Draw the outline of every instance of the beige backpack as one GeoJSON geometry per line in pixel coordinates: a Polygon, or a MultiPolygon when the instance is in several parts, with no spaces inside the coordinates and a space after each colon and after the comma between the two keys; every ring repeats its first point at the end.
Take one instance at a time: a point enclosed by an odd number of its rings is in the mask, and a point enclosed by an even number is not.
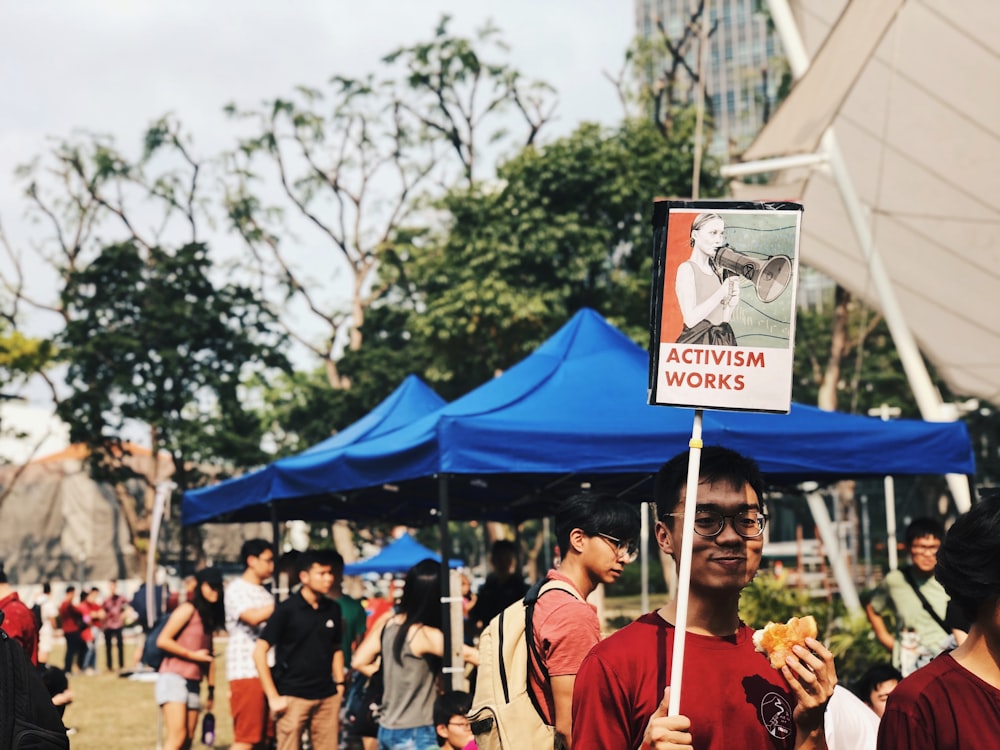
{"type": "Polygon", "coordinates": [[[545,723],[535,697],[528,687],[529,660],[547,683],[550,676],[537,651],[532,634],[532,615],[536,601],[542,595],[554,590],[564,591],[579,599],[577,592],[568,584],[555,580],[542,579],[529,590],[523,600],[513,603],[492,619],[480,636],[479,647],[480,661],[469,719],[479,750],[542,750],[555,747],[555,728],[545,723]]]}

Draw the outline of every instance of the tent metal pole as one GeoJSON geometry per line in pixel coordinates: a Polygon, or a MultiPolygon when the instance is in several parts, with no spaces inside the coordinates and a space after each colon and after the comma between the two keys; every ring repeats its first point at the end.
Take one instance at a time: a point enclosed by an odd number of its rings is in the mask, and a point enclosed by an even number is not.
{"type": "Polygon", "coordinates": [[[281,554],[280,546],[281,540],[280,523],[275,502],[272,499],[268,504],[270,519],[272,530],[272,541],[274,548],[274,553],[276,556],[281,554]]]}
{"type": "Polygon", "coordinates": [[[443,675],[451,690],[461,690],[464,682],[464,664],[462,658],[462,639],[459,633],[454,632],[452,625],[452,606],[461,607],[461,597],[459,592],[457,603],[452,595],[450,569],[451,543],[448,525],[450,517],[448,486],[448,477],[444,474],[438,475],[439,523],[441,551],[441,588],[442,630],[444,637],[444,660],[443,675]]]}
{"type": "Polygon", "coordinates": [[[840,594],[846,608],[852,615],[860,615],[863,611],[854,582],[851,577],[843,556],[840,551],[835,530],[821,493],[817,491],[806,492],[806,498],[837,583],[840,594]]]}
{"type": "MultiPolygon", "coordinates": [[[[280,531],[280,524],[276,504],[274,500],[270,500],[268,504],[272,533],[273,554],[276,562],[282,554],[281,546],[280,531]]],[[[280,580],[281,576],[276,568],[274,574],[273,596],[276,604],[281,601],[281,584],[280,580]]]]}
{"type": "MultiPolygon", "coordinates": [[[[868,264],[870,278],[882,305],[882,310],[922,416],[929,421],[955,421],[956,415],[947,413],[938,391],[934,385],[899,304],[891,282],[885,271],[864,206],[857,192],[832,127],[824,134],[821,141],[821,153],[825,154],[857,239],[868,264]]],[[[770,10],[795,79],[801,78],[810,65],[809,59],[787,0],[767,0],[770,10]]],[[[964,475],[948,474],[946,479],[958,510],[963,513],[971,507],[971,496],[968,479],[964,475]]]]}

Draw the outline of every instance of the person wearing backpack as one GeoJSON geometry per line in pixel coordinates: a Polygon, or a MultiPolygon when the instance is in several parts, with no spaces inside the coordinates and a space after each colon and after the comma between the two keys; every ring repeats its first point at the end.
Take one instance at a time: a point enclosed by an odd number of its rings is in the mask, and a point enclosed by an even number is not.
{"type": "Polygon", "coordinates": [[[212,711],[214,699],[215,675],[212,635],[224,627],[223,580],[220,570],[210,567],[198,571],[192,600],[180,604],[170,615],[156,640],[156,646],[166,653],[159,667],[155,691],[156,700],[162,711],[165,733],[164,750],[189,750],[193,741],[201,708],[200,687],[202,680],[207,677],[208,687],[205,710],[212,711]]]}
{"type": "Polygon", "coordinates": [[[913,564],[887,573],[871,594],[865,610],[877,639],[892,655],[892,663],[905,677],[928,662],[946,648],[951,630],[944,622],[950,598],[934,575],[937,553],[946,534],[942,524],[934,518],[916,518],[907,525],[904,542],[913,564]],[[891,631],[887,620],[896,626],[891,631]]]}
{"type": "Polygon", "coordinates": [[[562,557],[560,565],[546,574],[545,580],[559,582],[572,588],[572,592],[542,587],[532,615],[532,638],[538,661],[529,660],[529,687],[545,723],[556,727],[556,747],[563,743],[568,747],[572,739],[572,696],[578,668],[590,649],[601,640],[600,625],[595,607],[585,600],[601,584],[613,584],[621,575],[625,566],[637,558],[637,540],[640,529],[639,514],[634,506],[604,494],[580,494],[567,499],[558,509],[555,518],[556,537],[562,557]]]}

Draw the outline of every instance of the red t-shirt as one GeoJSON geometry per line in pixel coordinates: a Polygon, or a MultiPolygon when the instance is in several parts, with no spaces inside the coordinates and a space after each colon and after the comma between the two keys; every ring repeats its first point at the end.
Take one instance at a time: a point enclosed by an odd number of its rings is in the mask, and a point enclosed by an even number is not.
{"type": "Polygon", "coordinates": [[[101,622],[100,617],[96,616],[99,613],[103,613],[102,605],[85,600],[79,604],[78,610],[82,613],[84,625],[82,632],[82,637],[85,642],[89,643],[93,641],[95,637],[93,626],[99,627],[101,622]]]}
{"type": "MultiPolygon", "coordinates": [[[[751,629],[743,625],[734,636],[722,638],[688,633],[685,640],[685,660],[679,713],[690,717],[694,748],[701,750],[789,750],[794,747],[796,729],[792,717],[795,699],[782,675],[771,667],[766,657],[754,649],[751,629]]],[[[669,678],[674,627],[652,611],[597,644],[581,664],[575,683],[573,705],[573,750],[632,750],[640,745],[648,720],[660,703],[669,678]]]]}
{"type": "MultiPolygon", "coordinates": [[[[592,647],[600,641],[600,626],[595,607],[563,590],[552,589],[546,591],[537,601],[533,611],[532,624],[535,644],[550,677],[576,675],[582,661],[592,647]]],[[[529,672],[530,687],[542,709],[545,722],[554,726],[554,700],[549,682],[543,683],[541,674],[532,668],[529,672]]],[[[553,570],[547,574],[547,578],[560,581],[573,587],[582,599],[582,594],[568,577],[553,570]]]]}
{"type": "Polygon", "coordinates": [[[939,656],[901,681],[890,695],[880,726],[877,746],[878,750],[910,750],[916,748],[934,748],[938,750],[994,750],[1000,743],[1000,691],[961,666],[951,655],[946,653],[939,656]]]}
{"type": "Polygon", "coordinates": [[[18,642],[36,667],[38,663],[38,631],[34,616],[30,609],[20,601],[18,594],[15,592],[0,600],[0,608],[4,613],[2,628],[11,638],[18,642]]]}
{"type": "Polygon", "coordinates": [[[64,634],[80,632],[84,628],[83,616],[80,610],[72,601],[64,600],[59,607],[59,615],[60,627],[64,634]]]}

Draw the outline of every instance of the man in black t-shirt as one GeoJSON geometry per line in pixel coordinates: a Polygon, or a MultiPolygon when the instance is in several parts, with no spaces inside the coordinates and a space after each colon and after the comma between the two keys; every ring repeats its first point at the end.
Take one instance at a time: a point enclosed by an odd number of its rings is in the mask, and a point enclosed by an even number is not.
{"type": "Polygon", "coordinates": [[[340,707],[344,691],[344,657],[341,649],[342,621],[340,609],[336,602],[326,597],[334,581],[329,552],[307,551],[298,558],[297,565],[300,590],[277,606],[257,641],[254,652],[254,661],[271,711],[276,717],[277,750],[296,750],[300,748],[303,729],[308,725],[312,746],[316,748],[336,748],[338,744],[340,707]],[[275,652],[275,667],[269,667],[266,654],[273,645],[275,652]]]}
{"type": "Polygon", "coordinates": [[[517,547],[511,540],[498,540],[493,543],[491,550],[491,562],[493,571],[486,579],[477,593],[477,600],[467,615],[477,634],[482,631],[491,620],[509,605],[524,597],[529,588],[517,569],[517,547]]]}

